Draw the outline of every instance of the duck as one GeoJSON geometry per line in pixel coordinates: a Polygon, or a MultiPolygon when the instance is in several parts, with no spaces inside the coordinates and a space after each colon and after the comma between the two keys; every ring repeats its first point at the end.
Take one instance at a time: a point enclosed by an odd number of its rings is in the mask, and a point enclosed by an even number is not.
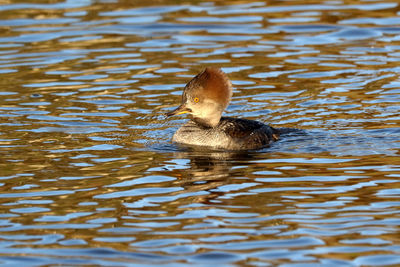
{"type": "Polygon", "coordinates": [[[264,148],[269,146],[280,138],[280,130],[258,121],[241,118],[226,117],[221,115],[228,106],[231,100],[233,92],[232,84],[227,75],[220,68],[212,67],[207,67],[186,84],[183,90],[181,104],[175,109],[165,114],[166,117],[184,114],[188,114],[190,119],[173,134],[172,142],[181,145],[195,147],[204,147],[217,150],[228,150],[232,151],[243,150],[255,150],[264,148]]]}

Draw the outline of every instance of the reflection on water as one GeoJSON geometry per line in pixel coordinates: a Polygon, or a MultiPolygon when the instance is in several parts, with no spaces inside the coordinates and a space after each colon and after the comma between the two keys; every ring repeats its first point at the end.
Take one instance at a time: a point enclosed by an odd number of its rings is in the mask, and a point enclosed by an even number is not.
{"type": "Polygon", "coordinates": [[[0,7],[0,208],[0,263],[6,266],[72,265],[155,266],[218,265],[347,266],[399,265],[400,159],[400,90],[399,73],[400,49],[399,4],[395,1],[340,1],[232,2],[120,1],[43,1],[39,3],[4,2],[0,7]],[[234,95],[226,115],[254,119],[277,126],[305,129],[304,134],[289,134],[268,148],[258,151],[235,153],[180,148],[170,143],[171,135],[186,119],[182,116],[167,120],[161,115],[179,102],[182,86],[205,66],[220,66],[231,78],[235,87],[234,95]]]}

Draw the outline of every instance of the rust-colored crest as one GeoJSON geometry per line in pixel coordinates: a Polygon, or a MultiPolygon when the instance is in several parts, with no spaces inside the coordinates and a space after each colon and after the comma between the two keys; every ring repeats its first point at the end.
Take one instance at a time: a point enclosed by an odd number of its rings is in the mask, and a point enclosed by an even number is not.
{"type": "Polygon", "coordinates": [[[187,86],[187,90],[199,90],[199,93],[203,96],[213,100],[221,104],[226,108],[230,101],[232,94],[232,85],[228,77],[223,71],[218,68],[208,67],[200,73],[189,82],[187,86]]]}

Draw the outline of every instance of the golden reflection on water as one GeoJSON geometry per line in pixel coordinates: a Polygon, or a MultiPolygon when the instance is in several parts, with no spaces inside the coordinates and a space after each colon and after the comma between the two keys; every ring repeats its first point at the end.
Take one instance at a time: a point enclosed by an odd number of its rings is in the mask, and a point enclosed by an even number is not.
{"type": "Polygon", "coordinates": [[[0,263],[17,266],[25,263],[28,256],[38,265],[77,264],[124,265],[202,264],[277,265],[313,264],[342,266],[398,265],[399,191],[399,80],[398,3],[377,1],[311,2],[258,2],[240,1],[188,2],[170,1],[62,2],[22,3],[4,0],[0,6],[0,196],[0,263]],[[233,99],[226,112],[227,116],[244,117],[270,123],[275,126],[306,129],[304,134],[288,136],[265,150],[237,153],[184,149],[170,143],[171,135],[184,121],[184,116],[166,120],[162,115],[179,102],[183,86],[205,66],[218,66],[228,73],[235,87],[233,99]]]}

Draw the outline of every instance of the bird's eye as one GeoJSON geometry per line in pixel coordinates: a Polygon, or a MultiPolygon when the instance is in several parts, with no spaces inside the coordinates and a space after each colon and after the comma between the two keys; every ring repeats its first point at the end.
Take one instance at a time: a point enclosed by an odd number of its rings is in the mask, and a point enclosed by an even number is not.
{"type": "Polygon", "coordinates": [[[193,99],[195,103],[198,103],[199,102],[199,98],[197,97],[196,97],[193,99]]]}

